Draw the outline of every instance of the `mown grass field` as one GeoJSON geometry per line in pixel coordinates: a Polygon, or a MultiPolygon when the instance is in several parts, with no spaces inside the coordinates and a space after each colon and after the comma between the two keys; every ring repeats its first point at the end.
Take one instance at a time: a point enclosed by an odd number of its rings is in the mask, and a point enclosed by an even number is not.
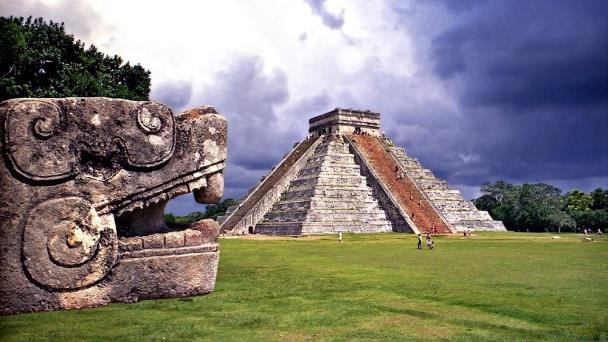
{"type": "Polygon", "coordinates": [[[562,234],[560,239],[551,239],[552,234],[484,233],[467,239],[460,237],[438,237],[436,250],[415,250],[416,238],[412,235],[392,233],[368,235],[345,235],[345,243],[337,244],[335,236],[259,240],[225,239],[221,241],[221,259],[216,288],[212,295],[194,298],[147,301],[129,305],[117,304],[94,309],[21,315],[0,318],[1,341],[51,341],[114,340],[118,341],[241,340],[438,340],[485,341],[544,340],[608,340],[608,239],[603,237],[591,243],[582,243],[580,235],[562,234]]]}

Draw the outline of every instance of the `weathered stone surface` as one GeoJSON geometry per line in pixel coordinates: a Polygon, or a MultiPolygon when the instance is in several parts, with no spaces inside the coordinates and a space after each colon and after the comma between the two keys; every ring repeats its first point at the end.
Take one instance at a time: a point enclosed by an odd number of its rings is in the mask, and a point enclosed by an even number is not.
{"type": "Polygon", "coordinates": [[[187,246],[195,246],[199,245],[203,243],[202,235],[200,231],[194,230],[190,230],[190,229],[183,232],[185,233],[184,237],[185,241],[184,245],[187,246]]]}
{"type": "Polygon", "coordinates": [[[388,220],[386,212],[379,205],[378,201],[374,198],[372,188],[367,184],[367,180],[361,173],[360,166],[355,163],[355,159],[342,137],[327,136],[315,149],[297,175],[290,183],[287,189],[281,194],[281,198],[255,227],[255,232],[265,234],[279,234],[296,235],[308,233],[330,233],[339,231],[360,233],[365,232],[384,232],[393,230],[392,222],[388,220]]]}
{"type": "Polygon", "coordinates": [[[214,220],[209,219],[205,219],[197,222],[192,225],[190,228],[199,232],[200,232],[203,243],[207,243],[212,241],[216,241],[219,236],[219,224],[214,220]]]}
{"type": "Polygon", "coordinates": [[[203,294],[213,290],[219,257],[216,225],[201,222],[205,233],[190,229],[173,233],[164,223],[163,214],[165,203],[177,195],[197,191],[196,199],[203,202],[218,201],[223,191],[223,170],[226,157],[226,121],[211,107],[201,107],[176,116],[163,104],[103,98],[65,98],[61,99],[14,99],[0,103],[0,131],[3,159],[0,171],[0,314],[97,306],[113,302],[132,302],[142,299],[203,294]]]}

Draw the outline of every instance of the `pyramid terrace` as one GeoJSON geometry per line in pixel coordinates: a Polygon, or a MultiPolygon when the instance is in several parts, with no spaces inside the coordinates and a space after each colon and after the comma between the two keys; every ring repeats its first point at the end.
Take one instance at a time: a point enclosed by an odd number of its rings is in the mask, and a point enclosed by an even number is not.
{"type": "Polygon", "coordinates": [[[503,222],[493,220],[487,212],[478,210],[470,201],[464,199],[459,190],[450,188],[446,182],[434,176],[431,170],[424,168],[417,159],[408,156],[403,148],[397,146],[380,132],[380,113],[368,111],[337,108],[329,112],[314,117],[309,120],[309,136],[300,142],[275,165],[267,176],[262,178],[236,206],[229,208],[225,216],[220,218],[222,232],[226,234],[260,234],[283,235],[320,234],[343,232],[365,233],[395,231],[401,232],[451,234],[466,230],[505,230],[503,222]]]}

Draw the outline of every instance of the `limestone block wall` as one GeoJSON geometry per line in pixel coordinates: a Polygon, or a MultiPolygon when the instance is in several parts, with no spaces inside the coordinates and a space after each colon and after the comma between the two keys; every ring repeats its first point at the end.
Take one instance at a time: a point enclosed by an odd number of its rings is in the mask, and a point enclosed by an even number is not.
{"type": "Polygon", "coordinates": [[[362,175],[360,166],[355,163],[355,157],[341,137],[326,136],[309,157],[306,163],[271,209],[255,227],[255,233],[289,235],[330,233],[338,231],[360,233],[393,231],[393,225],[373,195],[373,191],[367,183],[367,179],[362,175]]]}
{"type": "MultiPolygon", "coordinates": [[[[252,206],[234,226],[230,227],[229,233],[234,235],[247,234],[250,226],[254,227],[272,207],[275,202],[280,198],[281,194],[295,177],[306,162],[309,156],[314,150],[321,140],[317,139],[298,159],[263,195],[260,200],[252,206]]],[[[222,218],[222,229],[224,223],[230,216],[240,208],[236,206],[231,208],[227,211],[226,218],[222,218]]],[[[258,190],[264,181],[265,177],[259,185],[250,191],[249,195],[258,190]]],[[[290,154],[289,152],[281,162],[286,162],[290,154]]],[[[279,165],[265,178],[269,178],[275,170],[279,169],[279,165]]],[[[244,203],[251,196],[246,196],[240,203],[244,203]]]]}
{"type": "Polygon", "coordinates": [[[323,133],[320,132],[325,132],[325,134],[335,134],[339,132],[341,134],[352,134],[355,128],[357,127],[363,132],[376,136],[380,136],[380,114],[366,111],[336,108],[336,109],[327,113],[314,117],[309,120],[309,132],[318,135],[323,133]]]}

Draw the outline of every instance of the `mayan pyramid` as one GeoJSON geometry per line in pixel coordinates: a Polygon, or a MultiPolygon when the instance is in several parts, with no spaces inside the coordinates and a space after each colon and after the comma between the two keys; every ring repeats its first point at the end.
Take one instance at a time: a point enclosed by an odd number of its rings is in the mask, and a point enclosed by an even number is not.
{"type": "Polygon", "coordinates": [[[336,108],[329,112],[309,119],[309,136],[295,146],[236,206],[230,208],[224,217],[220,217],[221,231],[227,234],[258,234],[289,235],[331,233],[340,231],[356,233],[398,231],[418,233],[434,232],[445,234],[466,230],[506,230],[502,222],[493,220],[487,212],[477,210],[473,203],[464,199],[458,189],[450,189],[446,182],[437,178],[417,160],[407,155],[404,149],[393,145],[392,141],[380,133],[380,114],[375,112],[336,108]]]}

